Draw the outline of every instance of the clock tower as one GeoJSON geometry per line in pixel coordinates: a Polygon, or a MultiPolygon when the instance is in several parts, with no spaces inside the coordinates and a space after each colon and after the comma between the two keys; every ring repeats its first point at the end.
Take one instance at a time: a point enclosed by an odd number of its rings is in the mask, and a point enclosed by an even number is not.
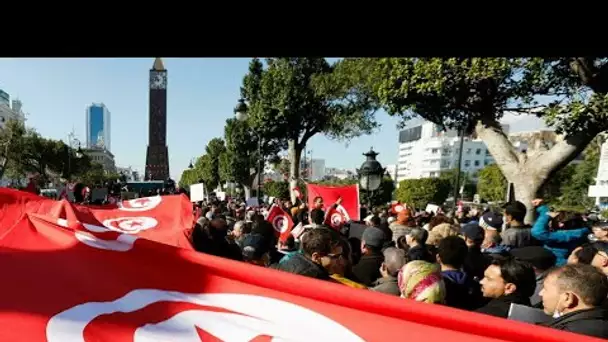
{"type": "Polygon", "coordinates": [[[168,149],[166,143],[167,100],[167,72],[160,58],[156,58],[152,68],[149,73],[149,142],[147,148],[144,180],[167,180],[169,177],[169,168],[168,149]]]}

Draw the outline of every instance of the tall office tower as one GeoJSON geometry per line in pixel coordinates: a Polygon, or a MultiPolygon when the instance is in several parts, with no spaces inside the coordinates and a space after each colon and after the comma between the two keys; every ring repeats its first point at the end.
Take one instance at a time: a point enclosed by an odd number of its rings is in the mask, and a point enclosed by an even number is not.
{"type": "Polygon", "coordinates": [[[87,107],[85,112],[86,116],[86,148],[102,148],[111,151],[110,124],[110,113],[107,108],[103,103],[94,103],[87,107]]]}

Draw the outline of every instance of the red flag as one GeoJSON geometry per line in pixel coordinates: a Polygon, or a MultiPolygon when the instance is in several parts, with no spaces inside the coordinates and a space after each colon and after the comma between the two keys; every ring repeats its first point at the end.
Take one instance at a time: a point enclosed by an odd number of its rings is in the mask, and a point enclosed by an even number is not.
{"type": "Polygon", "coordinates": [[[359,192],[358,185],[338,186],[340,187],[327,186],[311,184],[307,184],[308,203],[309,208],[314,208],[314,199],[318,196],[322,197],[323,199],[326,211],[342,197],[342,202],[341,204],[345,210],[343,214],[349,219],[357,222],[360,218],[359,192]]]}
{"type": "Polygon", "coordinates": [[[348,220],[348,217],[345,208],[340,205],[336,205],[338,206],[333,206],[328,209],[325,215],[325,219],[324,224],[329,226],[336,230],[340,230],[348,220]]]}
{"type": "Polygon", "coordinates": [[[176,246],[190,247],[183,242],[183,232],[191,228],[193,220],[192,206],[185,195],[157,196],[136,199],[122,202],[117,205],[94,206],[88,205],[75,205],[64,200],[57,201],[19,191],[8,189],[0,189],[0,203],[4,203],[6,213],[0,221],[0,228],[6,224],[13,225],[24,213],[29,213],[45,215],[46,219],[64,226],[71,224],[82,223],[81,227],[87,232],[115,237],[119,234],[137,235],[152,240],[176,246]]]}
{"type": "Polygon", "coordinates": [[[286,239],[286,238],[293,228],[294,224],[289,214],[287,213],[277,205],[272,205],[268,213],[266,220],[270,222],[275,230],[275,235],[282,239],[286,239]]]}
{"type": "Polygon", "coordinates": [[[393,214],[397,214],[407,208],[405,204],[398,203],[400,202],[396,202],[391,204],[391,213],[393,214]]]}
{"type": "Polygon", "coordinates": [[[55,342],[94,341],[268,341],[275,339],[285,341],[338,341],[342,342],[387,341],[404,336],[413,341],[487,342],[508,341],[533,341],[544,342],[601,340],[503,319],[395,297],[215,257],[154,242],[131,235],[111,241],[107,241],[83,232],[57,226],[29,213],[12,227],[0,226],[0,267],[7,276],[0,284],[0,341],[22,342],[41,341],[55,342]]]}

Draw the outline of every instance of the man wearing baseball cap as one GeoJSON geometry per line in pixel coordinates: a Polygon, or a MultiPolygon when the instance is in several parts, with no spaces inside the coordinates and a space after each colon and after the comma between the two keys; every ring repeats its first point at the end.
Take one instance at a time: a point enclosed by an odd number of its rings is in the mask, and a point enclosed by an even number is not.
{"type": "Polygon", "coordinates": [[[363,232],[361,240],[361,245],[362,257],[355,267],[353,267],[353,272],[355,276],[360,282],[369,287],[381,276],[379,269],[384,261],[384,256],[382,253],[382,248],[386,239],[385,233],[381,229],[374,227],[368,227],[363,232]]]}
{"type": "Polygon", "coordinates": [[[502,230],[503,220],[502,216],[496,213],[492,212],[487,212],[481,216],[479,222],[479,226],[484,229],[484,240],[482,244],[482,252],[489,254],[496,254],[503,255],[507,253],[509,249],[508,247],[500,244],[501,240],[500,234],[502,230]]]}

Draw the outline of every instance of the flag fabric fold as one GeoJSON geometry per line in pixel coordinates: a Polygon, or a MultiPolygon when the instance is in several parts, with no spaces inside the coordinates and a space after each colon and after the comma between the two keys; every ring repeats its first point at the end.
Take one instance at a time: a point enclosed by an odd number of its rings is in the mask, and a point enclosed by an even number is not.
{"type": "MultiPolygon", "coordinates": [[[[154,241],[152,235],[135,234],[127,228],[94,232],[76,218],[86,214],[73,205],[76,214],[71,215],[64,202],[39,201],[34,197],[17,198],[0,190],[0,199],[8,199],[11,203],[2,202],[0,223],[0,267],[5,275],[0,285],[0,341],[37,341],[60,342],[105,341],[119,342],[168,341],[329,341],[351,342],[400,340],[465,342],[527,341],[549,342],[566,341],[601,341],[592,338],[431,304],[427,304],[296,275],[212,256],[154,241]],[[50,209],[66,208],[65,217],[57,218],[50,215],[50,209]],[[22,215],[8,212],[7,208],[21,209],[22,215]]],[[[161,207],[163,199],[154,209],[149,202],[123,204],[127,208],[140,208],[142,214],[161,207]]]]}

